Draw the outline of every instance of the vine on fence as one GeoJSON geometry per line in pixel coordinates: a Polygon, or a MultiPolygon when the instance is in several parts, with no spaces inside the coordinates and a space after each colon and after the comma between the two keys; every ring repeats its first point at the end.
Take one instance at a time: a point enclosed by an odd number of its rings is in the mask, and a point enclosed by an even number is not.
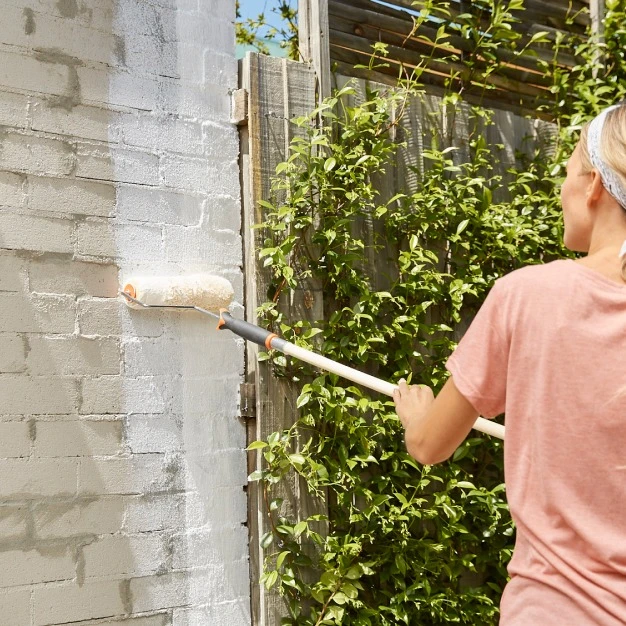
{"type": "MultiPolygon", "coordinates": [[[[265,203],[267,242],[260,255],[273,274],[273,294],[260,310],[267,322],[289,340],[310,347],[314,344],[326,355],[393,381],[401,377],[422,381],[439,390],[446,379],[445,362],[455,346],[455,328],[476,311],[496,278],[521,266],[563,257],[558,184],[580,125],[601,108],[621,98],[626,90],[626,7],[623,0],[608,0],[605,42],[554,41],[551,45],[573,48],[581,63],[571,71],[545,61],[543,70],[551,79],[557,134],[553,151],[534,149],[505,174],[493,167],[500,147],[486,142],[484,130],[492,122],[490,112],[478,106],[469,107],[469,148],[462,157],[450,138],[435,134],[422,155],[425,163],[416,188],[385,199],[375,183],[390,165],[402,142],[394,141],[404,103],[423,93],[418,72],[394,89],[370,89],[361,103],[353,103],[354,87],[348,84],[297,124],[307,132],[293,142],[288,160],[277,167],[273,201],[265,203]],[[309,275],[322,281],[327,319],[316,324],[284,318],[277,303],[309,275]],[[377,254],[395,254],[385,290],[376,289],[362,262],[366,245],[375,246],[377,254]],[[358,232],[364,218],[372,223],[379,239],[367,242],[358,232]],[[598,55],[602,56],[608,73],[598,72],[598,55]]],[[[279,588],[290,609],[285,624],[318,626],[324,624],[373,625],[497,624],[499,600],[513,546],[514,531],[505,500],[501,442],[471,435],[446,464],[431,467],[418,464],[405,453],[400,424],[388,399],[370,395],[333,375],[313,373],[304,366],[271,353],[276,374],[292,378],[301,388],[294,425],[250,446],[265,457],[264,469],[250,478],[262,482],[272,529],[261,541],[270,554],[261,582],[279,588]],[[314,515],[299,521],[286,518],[272,488],[295,472],[303,478],[310,492],[325,499],[329,516],[314,515]]],[[[452,31],[475,41],[475,52],[462,60],[451,48],[446,54],[468,64],[469,74],[452,80],[442,102],[440,117],[458,109],[464,88],[499,70],[493,50],[501,46],[518,53],[528,53],[515,33],[515,12],[523,10],[522,1],[479,0],[480,11],[449,19],[437,2],[438,42],[443,45],[452,31]],[[486,16],[491,20],[487,31],[479,26],[486,16]]]]}

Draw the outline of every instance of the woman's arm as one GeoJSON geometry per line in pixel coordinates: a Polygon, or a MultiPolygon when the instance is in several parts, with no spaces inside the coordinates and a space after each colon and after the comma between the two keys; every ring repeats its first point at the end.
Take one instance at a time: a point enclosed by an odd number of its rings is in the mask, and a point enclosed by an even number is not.
{"type": "Polygon", "coordinates": [[[424,385],[408,385],[402,380],[394,394],[397,413],[405,429],[405,438],[407,449],[410,455],[423,464],[434,464],[447,460],[468,435],[479,414],[470,403],[459,391],[451,376],[436,398],[430,388],[424,385]]]}

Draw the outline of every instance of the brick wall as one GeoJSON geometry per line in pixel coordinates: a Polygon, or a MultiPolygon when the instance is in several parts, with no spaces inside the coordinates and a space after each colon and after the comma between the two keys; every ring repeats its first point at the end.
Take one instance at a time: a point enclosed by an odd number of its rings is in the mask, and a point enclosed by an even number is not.
{"type": "Polygon", "coordinates": [[[230,121],[230,91],[237,86],[234,53],[234,0],[3,0],[0,27],[0,621],[3,626],[121,624],[132,626],[246,626],[249,615],[245,481],[244,428],[237,418],[238,386],[243,367],[243,345],[197,314],[130,311],[116,298],[119,281],[127,274],[209,271],[231,279],[240,303],[242,291],[237,131],[230,121]]]}

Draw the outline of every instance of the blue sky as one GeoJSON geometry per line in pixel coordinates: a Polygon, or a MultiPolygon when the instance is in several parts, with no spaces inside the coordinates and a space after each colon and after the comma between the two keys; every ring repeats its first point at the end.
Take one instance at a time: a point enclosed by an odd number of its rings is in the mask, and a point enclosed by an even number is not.
{"type": "MultiPolygon", "coordinates": [[[[266,20],[270,25],[278,26],[280,22],[279,16],[273,13],[272,9],[276,4],[276,0],[240,0],[240,9],[242,20],[249,18],[255,19],[259,14],[264,12],[266,20]]],[[[297,5],[297,0],[291,0],[293,5],[297,5]]]]}

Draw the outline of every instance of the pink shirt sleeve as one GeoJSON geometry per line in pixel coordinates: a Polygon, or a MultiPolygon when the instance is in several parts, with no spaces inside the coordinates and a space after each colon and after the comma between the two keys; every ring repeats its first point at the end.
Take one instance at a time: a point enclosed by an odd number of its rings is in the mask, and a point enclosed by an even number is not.
{"type": "Polygon", "coordinates": [[[452,375],[455,384],[459,391],[483,417],[492,418],[504,412],[505,407],[507,374],[510,348],[510,338],[506,323],[507,308],[504,301],[504,292],[507,288],[497,281],[463,337],[445,366],[452,375]]]}

